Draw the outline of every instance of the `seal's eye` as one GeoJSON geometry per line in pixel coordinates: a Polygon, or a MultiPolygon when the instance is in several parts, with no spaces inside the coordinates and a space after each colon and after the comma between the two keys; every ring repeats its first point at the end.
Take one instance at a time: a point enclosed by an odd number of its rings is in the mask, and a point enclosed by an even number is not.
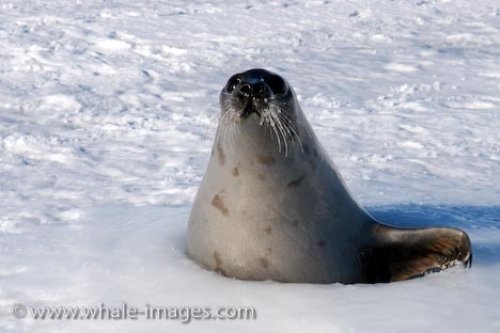
{"type": "Polygon", "coordinates": [[[241,78],[237,75],[233,75],[228,81],[226,85],[226,90],[229,94],[230,93],[238,86],[241,81],[241,78]]]}
{"type": "Polygon", "coordinates": [[[271,75],[271,76],[267,78],[266,82],[271,89],[272,91],[275,95],[280,94],[282,94],[286,92],[286,85],[284,81],[280,76],[276,75],[271,75]]]}

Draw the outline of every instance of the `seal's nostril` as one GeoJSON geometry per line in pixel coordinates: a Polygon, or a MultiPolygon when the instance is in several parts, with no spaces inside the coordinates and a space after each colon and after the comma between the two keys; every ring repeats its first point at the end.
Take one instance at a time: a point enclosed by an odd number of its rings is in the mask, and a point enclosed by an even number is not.
{"type": "Polygon", "coordinates": [[[256,97],[265,97],[268,93],[268,89],[266,89],[266,87],[265,83],[261,81],[256,81],[258,82],[244,82],[240,84],[237,88],[237,93],[244,96],[249,97],[249,96],[256,97]]]}
{"type": "Polygon", "coordinates": [[[252,95],[255,97],[265,97],[266,93],[266,87],[264,82],[260,80],[259,80],[251,83],[251,85],[252,95]]]}
{"type": "Polygon", "coordinates": [[[246,83],[242,83],[238,88],[239,93],[245,96],[250,96],[252,92],[252,88],[250,84],[246,83]]]}

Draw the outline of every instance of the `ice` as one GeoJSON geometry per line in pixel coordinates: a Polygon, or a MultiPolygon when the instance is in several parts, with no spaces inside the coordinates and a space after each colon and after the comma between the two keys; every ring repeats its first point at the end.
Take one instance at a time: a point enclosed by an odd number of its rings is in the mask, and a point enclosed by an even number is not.
{"type": "Polygon", "coordinates": [[[494,332],[500,331],[500,260],[500,114],[500,7],[496,1],[352,1],[260,0],[236,2],[227,0],[122,1],[11,0],[0,3],[0,274],[0,332],[10,332],[195,331],[330,332],[419,332],[423,331],[494,332]],[[474,249],[474,264],[470,271],[456,269],[401,283],[382,285],[307,285],[235,281],[204,270],[184,256],[184,235],[190,207],[209,157],[217,121],[219,91],[230,75],[254,67],[263,67],[281,73],[295,88],[304,112],[359,203],[385,223],[407,226],[443,225],[462,228],[470,234],[474,249]],[[141,307],[147,302],[162,305],[244,305],[256,307],[259,317],[253,321],[196,321],[189,324],[160,321],[40,321],[14,319],[11,314],[13,303],[64,305],[118,304],[123,301],[141,307]]]}

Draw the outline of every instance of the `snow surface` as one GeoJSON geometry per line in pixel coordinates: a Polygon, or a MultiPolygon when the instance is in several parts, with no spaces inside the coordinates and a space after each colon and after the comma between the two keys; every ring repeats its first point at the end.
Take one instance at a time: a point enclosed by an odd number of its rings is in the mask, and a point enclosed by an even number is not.
{"type": "Polygon", "coordinates": [[[500,324],[500,5],[496,0],[332,1],[279,0],[273,1],[188,0],[158,1],[105,1],[22,0],[0,2],[0,314],[0,332],[119,332],[144,331],[289,332],[499,332],[500,324]],[[218,93],[229,76],[252,67],[264,67],[282,74],[294,86],[306,114],[357,200],[379,219],[395,225],[448,225],[466,229],[472,238],[475,258],[471,271],[453,270],[406,282],[382,285],[308,285],[234,281],[201,269],[184,256],[184,236],[191,203],[202,176],[212,144],[218,109],[218,93]],[[160,305],[239,305],[256,307],[258,316],[256,321],[201,321],[185,324],[163,321],[53,321],[15,320],[10,313],[12,303],[70,305],[119,304],[122,300],[139,307],[147,302],[160,305]]]}

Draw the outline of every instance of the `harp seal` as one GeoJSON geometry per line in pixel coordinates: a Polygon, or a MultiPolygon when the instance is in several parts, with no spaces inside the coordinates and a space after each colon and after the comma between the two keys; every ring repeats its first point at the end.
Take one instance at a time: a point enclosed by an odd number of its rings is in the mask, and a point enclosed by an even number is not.
{"type": "Polygon", "coordinates": [[[350,194],[331,160],[321,145],[301,109],[291,86],[280,75],[261,69],[252,69],[231,77],[220,94],[221,112],[215,141],[207,169],[193,204],[187,231],[187,254],[205,267],[229,277],[241,279],[307,283],[373,283],[405,280],[460,264],[469,267],[472,260],[471,245],[468,235],[459,229],[441,228],[404,229],[387,226],[375,220],[357,204],[350,194]]]}

